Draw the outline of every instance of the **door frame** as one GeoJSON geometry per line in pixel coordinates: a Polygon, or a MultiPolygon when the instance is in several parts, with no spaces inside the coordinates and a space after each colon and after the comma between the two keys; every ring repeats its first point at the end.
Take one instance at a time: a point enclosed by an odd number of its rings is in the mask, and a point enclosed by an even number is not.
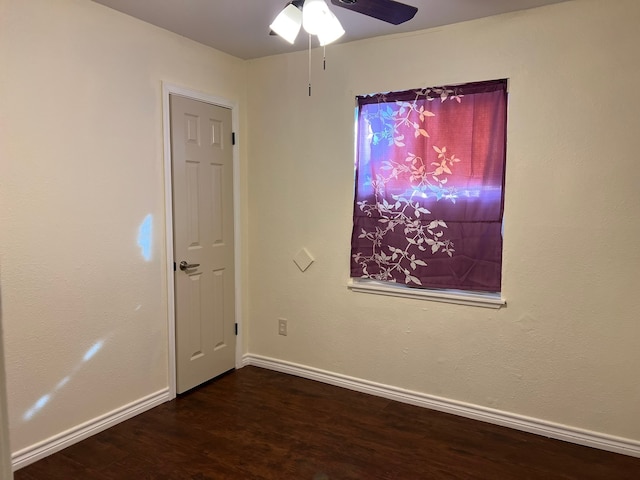
{"type": "MultiPolygon", "coordinates": [[[[165,236],[167,288],[167,317],[169,392],[170,399],[176,398],[176,343],[175,289],[173,264],[174,260],[173,231],[172,162],[169,95],[177,95],[206,103],[231,109],[232,117],[232,130],[237,136],[239,131],[238,114],[238,106],[236,102],[209,94],[166,82],[162,82],[164,173],[165,220],[165,236]]],[[[239,176],[240,168],[238,144],[232,145],[233,159],[234,263],[235,283],[234,287],[235,321],[238,333],[235,338],[235,367],[239,369],[242,365],[241,284],[241,260],[240,249],[241,245],[240,226],[240,181],[239,176]]]]}

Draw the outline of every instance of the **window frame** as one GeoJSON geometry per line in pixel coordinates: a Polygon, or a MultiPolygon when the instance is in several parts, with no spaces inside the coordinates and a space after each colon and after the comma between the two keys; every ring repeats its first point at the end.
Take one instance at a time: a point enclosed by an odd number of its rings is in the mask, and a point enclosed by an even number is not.
{"type": "Polygon", "coordinates": [[[441,290],[424,287],[412,287],[398,283],[375,280],[363,278],[350,278],[347,284],[347,288],[353,292],[405,298],[461,305],[498,309],[506,305],[506,301],[501,292],[493,293],[446,289],[441,290]]]}

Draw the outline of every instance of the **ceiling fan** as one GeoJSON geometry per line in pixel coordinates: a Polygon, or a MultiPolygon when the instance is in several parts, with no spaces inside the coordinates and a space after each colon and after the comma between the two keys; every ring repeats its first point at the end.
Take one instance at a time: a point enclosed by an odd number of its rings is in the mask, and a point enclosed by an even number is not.
{"type": "MultiPolygon", "coordinates": [[[[321,47],[333,42],[346,33],[335,15],[329,8],[325,0],[291,0],[270,25],[272,35],[278,35],[293,45],[301,27],[309,34],[309,77],[308,92],[311,97],[311,35],[317,35],[321,47]]],[[[340,7],[396,25],[406,22],[414,17],[419,8],[391,0],[330,0],[333,5],[340,7]]],[[[323,58],[323,69],[326,69],[326,62],[323,58]]]]}
{"type": "Polygon", "coordinates": [[[418,10],[418,8],[410,5],[405,4],[392,0],[330,0],[333,5],[344,8],[390,23],[394,25],[398,25],[412,19],[418,10]]]}
{"type": "MultiPolygon", "coordinates": [[[[291,0],[270,25],[272,35],[279,35],[290,43],[294,43],[301,26],[310,34],[318,36],[321,46],[327,45],[341,37],[345,32],[337,18],[329,9],[325,0],[291,0]]],[[[395,25],[411,20],[419,8],[392,0],[331,0],[331,4],[395,25]]]]}

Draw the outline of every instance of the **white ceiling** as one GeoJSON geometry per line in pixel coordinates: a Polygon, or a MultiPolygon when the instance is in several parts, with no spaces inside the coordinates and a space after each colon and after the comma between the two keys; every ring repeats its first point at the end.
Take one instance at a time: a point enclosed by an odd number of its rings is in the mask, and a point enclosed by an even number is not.
{"type": "MultiPolygon", "coordinates": [[[[287,4],[288,0],[94,0],[94,1],[240,58],[248,59],[307,49],[308,43],[301,34],[293,46],[278,37],[269,35],[269,25],[282,8],[287,4]]],[[[396,26],[332,5],[327,1],[347,32],[338,43],[389,34],[413,31],[561,2],[566,0],[402,0],[402,2],[418,7],[418,12],[412,20],[396,26]]]]}

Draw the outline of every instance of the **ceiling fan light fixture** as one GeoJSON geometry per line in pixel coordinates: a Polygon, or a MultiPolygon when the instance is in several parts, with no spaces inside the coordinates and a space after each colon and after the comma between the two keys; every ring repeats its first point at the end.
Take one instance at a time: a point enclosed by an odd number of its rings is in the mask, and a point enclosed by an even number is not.
{"type": "Polygon", "coordinates": [[[302,11],[303,23],[303,27],[310,35],[316,35],[325,28],[325,24],[329,22],[330,17],[332,14],[324,0],[305,0],[302,11]]]}
{"type": "Polygon", "coordinates": [[[303,12],[297,7],[294,4],[290,3],[281,11],[270,26],[271,30],[291,44],[293,45],[303,23],[303,12]]]}
{"type": "Polygon", "coordinates": [[[328,18],[322,28],[318,33],[319,42],[321,46],[325,46],[335,41],[344,35],[345,31],[341,24],[335,15],[331,12],[329,12],[331,18],[328,18]]]}

